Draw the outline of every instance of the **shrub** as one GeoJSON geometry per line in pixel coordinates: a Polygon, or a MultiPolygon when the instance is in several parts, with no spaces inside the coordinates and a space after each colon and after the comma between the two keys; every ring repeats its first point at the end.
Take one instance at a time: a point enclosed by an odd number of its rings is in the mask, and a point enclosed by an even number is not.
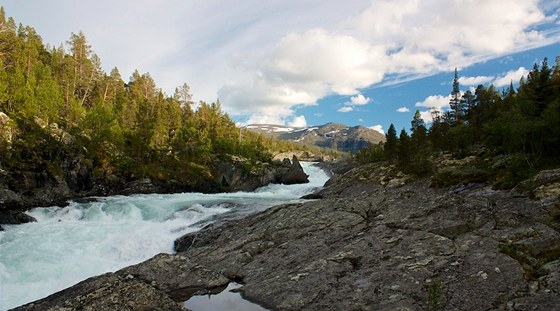
{"type": "Polygon", "coordinates": [[[432,180],[431,185],[435,187],[445,187],[458,184],[474,183],[478,183],[488,181],[489,175],[487,171],[476,167],[470,166],[466,166],[464,167],[446,167],[439,170],[432,176],[432,180]]]}

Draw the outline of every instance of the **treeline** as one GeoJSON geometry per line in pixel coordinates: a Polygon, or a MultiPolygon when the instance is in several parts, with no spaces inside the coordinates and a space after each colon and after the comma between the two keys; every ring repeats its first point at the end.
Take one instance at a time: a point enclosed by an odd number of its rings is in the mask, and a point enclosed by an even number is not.
{"type": "Polygon", "coordinates": [[[556,57],[556,65],[551,68],[546,57],[540,65],[535,64],[531,72],[520,80],[517,91],[511,83],[509,88],[499,91],[492,85],[486,87],[479,85],[472,93],[471,89],[461,94],[457,71],[455,72],[449,110],[442,112],[432,109],[432,120],[429,129],[417,110],[411,122],[410,134],[403,128],[398,136],[392,123],[386,135],[386,143],[369,147],[357,154],[357,159],[364,162],[388,161],[398,165],[403,171],[418,175],[426,175],[436,171],[438,163],[433,163],[443,154],[452,155],[456,160],[471,155],[479,155],[478,160],[469,172],[462,172],[465,179],[493,179],[496,187],[507,188],[528,177],[539,169],[560,165],[560,57],[556,57]]]}
{"type": "Polygon", "coordinates": [[[259,135],[251,133],[243,133],[221,109],[220,103],[193,103],[188,84],[184,84],[176,89],[173,95],[169,96],[160,89],[148,73],[141,74],[136,70],[126,83],[116,67],[107,74],[101,67],[101,61],[88,43],[83,33],[72,34],[65,46],[49,47],[44,45],[41,38],[31,26],[17,25],[13,18],[6,18],[4,8],[0,8],[0,171],[7,172],[29,169],[38,171],[46,170],[54,174],[66,161],[80,157],[101,176],[118,172],[127,176],[183,179],[194,178],[208,173],[207,167],[213,162],[233,154],[255,161],[270,161],[270,154],[259,135]]]}

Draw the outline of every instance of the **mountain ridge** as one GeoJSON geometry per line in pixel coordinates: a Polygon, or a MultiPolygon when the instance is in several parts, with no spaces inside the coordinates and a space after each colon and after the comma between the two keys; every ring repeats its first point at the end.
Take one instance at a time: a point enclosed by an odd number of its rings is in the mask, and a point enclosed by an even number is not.
{"type": "Polygon", "coordinates": [[[335,149],[341,151],[354,153],[371,144],[375,144],[385,141],[385,135],[375,130],[362,126],[348,126],[340,123],[330,122],[323,125],[300,127],[286,126],[274,124],[251,124],[244,126],[245,129],[269,136],[272,136],[278,139],[315,145],[321,147],[335,149]]]}

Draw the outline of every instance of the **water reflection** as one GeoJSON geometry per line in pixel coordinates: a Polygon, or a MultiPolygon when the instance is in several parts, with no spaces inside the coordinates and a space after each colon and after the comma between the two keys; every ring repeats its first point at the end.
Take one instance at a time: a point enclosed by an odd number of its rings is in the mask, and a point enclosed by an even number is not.
{"type": "Polygon", "coordinates": [[[234,311],[267,311],[267,309],[243,299],[240,294],[232,291],[242,286],[243,285],[231,282],[227,287],[227,288],[218,294],[214,295],[194,296],[185,302],[184,306],[189,309],[195,311],[219,311],[223,310],[234,311]]]}

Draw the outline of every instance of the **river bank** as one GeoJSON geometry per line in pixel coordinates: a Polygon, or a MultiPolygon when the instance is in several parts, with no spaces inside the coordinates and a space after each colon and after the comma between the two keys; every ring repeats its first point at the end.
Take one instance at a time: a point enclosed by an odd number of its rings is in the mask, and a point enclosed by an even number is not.
{"type": "Polygon", "coordinates": [[[14,310],[69,310],[74,308],[124,310],[184,310],[182,302],[193,295],[208,293],[233,281],[243,284],[239,290],[245,298],[271,310],[553,310],[560,304],[560,202],[558,193],[548,191],[560,182],[557,171],[540,173],[531,183],[538,186],[534,192],[526,193],[521,186],[511,191],[496,191],[483,184],[468,184],[445,189],[431,188],[429,179],[415,180],[405,175],[389,172],[391,168],[374,165],[365,165],[336,176],[315,196],[318,200],[277,206],[249,217],[209,226],[201,231],[183,237],[176,254],[162,254],[137,265],[90,279],[44,299],[14,310]]]}
{"type": "Polygon", "coordinates": [[[323,171],[310,163],[304,162],[302,166],[309,176],[309,183],[288,185],[272,184],[251,192],[215,193],[140,194],[125,196],[93,197],[86,200],[74,201],[65,207],[36,208],[26,212],[38,222],[6,226],[5,231],[0,233],[0,310],[5,310],[49,295],[90,277],[119,269],[139,263],[160,253],[173,253],[173,241],[186,233],[196,231],[212,222],[222,222],[227,219],[240,218],[276,205],[299,200],[301,196],[312,192],[323,185],[328,178],[323,171]]]}
{"type": "Polygon", "coordinates": [[[69,169],[59,176],[50,176],[49,182],[40,182],[36,179],[44,178],[45,172],[38,174],[27,174],[25,186],[16,187],[14,190],[7,188],[0,181],[0,232],[3,224],[19,224],[34,221],[34,219],[24,212],[34,207],[55,206],[66,206],[70,200],[98,196],[107,196],[158,193],[162,194],[186,192],[218,193],[223,192],[252,191],[260,187],[273,183],[291,184],[306,183],[308,179],[297,157],[292,156],[291,160],[286,158],[268,163],[261,162],[252,164],[247,163],[247,159],[237,158],[213,164],[212,174],[185,183],[174,180],[159,180],[147,177],[125,177],[114,174],[109,176],[95,177],[91,166],[80,165],[81,161],[76,161],[69,169]]]}

